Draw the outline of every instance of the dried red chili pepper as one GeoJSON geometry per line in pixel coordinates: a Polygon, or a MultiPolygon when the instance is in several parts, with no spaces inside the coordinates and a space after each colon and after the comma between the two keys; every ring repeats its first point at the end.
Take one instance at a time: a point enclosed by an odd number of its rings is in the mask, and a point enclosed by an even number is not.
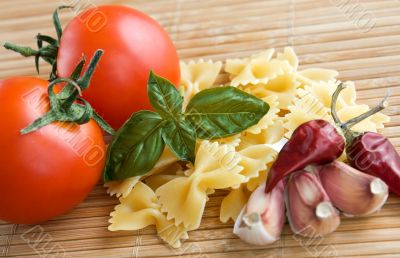
{"type": "Polygon", "coordinates": [[[384,109],[387,105],[387,95],[378,106],[372,109],[368,112],[350,120],[344,123],[341,122],[337,115],[334,104],[337,100],[339,93],[346,87],[343,85],[339,85],[333,96],[332,103],[332,115],[336,123],[341,126],[347,140],[346,150],[347,156],[352,166],[363,172],[379,177],[388,185],[390,190],[400,196],[400,157],[395,148],[387,138],[380,134],[372,132],[358,133],[350,130],[351,127],[366,118],[384,109]]]}
{"type": "Polygon", "coordinates": [[[344,152],[345,144],[343,137],[338,132],[335,127],[325,120],[312,120],[301,125],[294,131],[292,136],[289,141],[285,144],[271,168],[268,175],[265,192],[270,192],[280,180],[291,173],[304,168],[308,165],[313,164],[324,164],[336,160],[344,152]]]}

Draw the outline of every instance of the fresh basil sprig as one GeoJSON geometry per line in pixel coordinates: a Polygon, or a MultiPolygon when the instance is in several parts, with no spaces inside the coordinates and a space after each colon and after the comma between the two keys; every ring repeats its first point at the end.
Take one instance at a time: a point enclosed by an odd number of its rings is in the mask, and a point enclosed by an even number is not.
{"type": "Polygon", "coordinates": [[[252,95],[232,87],[217,87],[204,90],[195,95],[191,100],[188,105],[185,112],[185,119],[191,123],[196,129],[197,137],[201,139],[215,139],[230,136],[239,133],[255,124],[268,112],[269,108],[268,104],[252,95]]]}
{"type": "Polygon", "coordinates": [[[150,72],[148,83],[148,98],[155,111],[140,111],[133,114],[118,131],[108,149],[104,177],[105,181],[120,180],[130,177],[144,175],[152,169],[160,157],[166,145],[181,160],[194,163],[196,139],[215,139],[230,136],[242,132],[259,121],[269,110],[269,105],[263,101],[251,95],[236,88],[228,86],[211,88],[200,92],[193,97],[184,111],[182,106],[183,98],[171,82],[150,72]]]}
{"type": "Polygon", "coordinates": [[[162,136],[162,130],[165,122],[159,114],[145,110],[133,114],[118,131],[109,147],[107,151],[106,164],[104,174],[104,181],[125,179],[126,178],[141,174],[141,171],[148,171],[152,169],[161,155],[165,145],[162,136]]]}

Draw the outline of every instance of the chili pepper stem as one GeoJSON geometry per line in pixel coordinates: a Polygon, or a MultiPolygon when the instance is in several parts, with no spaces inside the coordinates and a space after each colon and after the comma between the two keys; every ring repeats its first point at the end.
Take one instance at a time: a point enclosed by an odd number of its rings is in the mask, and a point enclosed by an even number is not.
{"type": "Polygon", "coordinates": [[[387,107],[388,107],[388,102],[387,100],[389,96],[389,91],[384,98],[377,106],[367,112],[349,120],[342,125],[345,127],[350,128],[356,124],[369,117],[381,111],[387,107]]]}
{"type": "Polygon", "coordinates": [[[387,100],[390,94],[389,90],[383,100],[376,106],[367,112],[364,113],[345,122],[342,122],[339,117],[336,110],[336,106],[339,95],[342,90],[346,88],[346,86],[344,83],[340,83],[335,91],[332,96],[331,109],[331,113],[335,124],[339,126],[343,132],[346,139],[347,143],[351,143],[355,137],[359,136],[360,133],[352,131],[350,128],[369,117],[383,110],[389,105],[387,100]]]}
{"type": "Polygon", "coordinates": [[[342,127],[342,123],[338,115],[336,110],[336,106],[337,100],[341,91],[346,88],[346,85],[344,83],[340,83],[335,91],[332,96],[331,109],[331,113],[335,123],[336,124],[341,127],[342,127]]]}

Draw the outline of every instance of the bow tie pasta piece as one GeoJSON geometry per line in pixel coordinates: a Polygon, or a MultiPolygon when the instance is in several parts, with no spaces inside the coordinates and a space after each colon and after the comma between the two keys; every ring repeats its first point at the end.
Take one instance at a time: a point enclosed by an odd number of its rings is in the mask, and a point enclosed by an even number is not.
{"type": "Polygon", "coordinates": [[[297,56],[293,48],[289,47],[285,47],[283,53],[278,53],[277,55],[277,59],[280,60],[285,60],[292,66],[293,70],[297,70],[297,69],[299,65],[299,61],[297,56]]]}
{"type": "Polygon", "coordinates": [[[127,178],[123,180],[111,181],[105,183],[104,185],[107,189],[107,193],[111,196],[116,195],[116,197],[126,197],[131,191],[136,184],[141,180],[142,176],[137,176],[133,177],[127,178]]]}
{"type": "Polygon", "coordinates": [[[251,192],[253,192],[256,188],[262,184],[266,184],[264,183],[266,182],[269,169],[272,164],[270,162],[268,170],[266,170],[260,171],[259,175],[257,177],[253,178],[251,178],[247,184],[246,183],[247,189],[251,192]]]}
{"type": "Polygon", "coordinates": [[[216,189],[220,189],[229,188],[240,184],[246,180],[245,176],[241,175],[242,167],[238,165],[240,161],[235,154],[234,150],[231,146],[223,144],[221,145],[216,142],[202,141],[198,149],[193,170],[189,177],[176,178],[161,186],[156,191],[159,201],[162,207],[162,211],[167,213],[167,218],[175,220],[176,225],[183,224],[185,228],[192,230],[199,227],[209,193],[211,193],[216,189]]]}
{"type": "Polygon", "coordinates": [[[217,143],[222,144],[226,144],[232,146],[234,148],[235,148],[240,145],[241,138],[240,140],[241,134],[237,134],[232,136],[221,138],[213,141],[219,142],[217,143]]]}
{"type": "Polygon", "coordinates": [[[221,204],[220,213],[220,221],[224,223],[228,222],[231,218],[234,222],[239,215],[241,210],[247,202],[251,194],[251,192],[247,190],[246,186],[242,186],[236,189],[231,190],[228,195],[224,197],[221,204]]]}
{"type": "Polygon", "coordinates": [[[260,84],[243,86],[242,89],[247,92],[257,97],[262,99],[271,95],[276,95],[278,98],[278,108],[281,109],[287,110],[289,105],[291,104],[296,95],[296,90],[300,87],[300,82],[297,81],[294,73],[289,72],[284,74],[279,75],[264,84],[260,84]]]}
{"type": "Polygon", "coordinates": [[[202,90],[207,89],[212,87],[216,80],[219,74],[222,67],[222,62],[203,61],[201,58],[198,62],[190,61],[188,62],[190,63],[180,62],[181,72],[181,85],[184,91],[184,101],[183,106],[186,107],[191,98],[196,94],[202,90]]]}
{"type": "MultiPolygon", "coordinates": [[[[262,145],[255,145],[249,146],[237,152],[237,154],[240,160],[239,165],[244,168],[240,173],[247,178],[246,181],[247,182],[252,178],[257,177],[260,171],[267,169],[267,164],[274,160],[276,153],[275,151],[266,145],[260,144],[262,145]]],[[[235,185],[234,188],[238,188],[235,185]]]]}
{"type": "Polygon", "coordinates": [[[116,197],[121,197],[119,196],[125,197],[129,194],[133,187],[142,179],[150,175],[160,173],[174,163],[178,161],[178,160],[168,147],[165,147],[164,151],[160,158],[156,164],[153,169],[144,175],[140,176],[136,176],[122,180],[112,181],[106,182],[104,186],[107,188],[107,193],[111,195],[111,196],[116,195],[116,197]]]}
{"type": "MultiPolygon", "coordinates": [[[[248,165],[246,168],[246,164],[243,164],[244,170],[245,172],[246,170],[251,171],[251,168],[253,167],[252,172],[253,173],[247,173],[249,174],[248,179],[249,179],[246,183],[241,185],[242,186],[246,184],[249,191],[254,191],[261,183],[265,183],[267,175],[267,172],[272,164],[275,160],[278,154],[275,150],[271,148],[266,145],[254,145],[257,146],[264,146],[263,150],[259,150],[262,161],[262,162],[257,163],[260,165],[256,166],[257,162],[254,163],[253,166],[248,165]]],[[[256,149],[249,149],[253,151],[256,149]]],[[[244,174],[244,172],[241,173],[244,174]]]]}
{"type": "Polygon", "coordinates": [[[293,132],[302,124],[309,121],[316,119],[323,119],[328,121],[332,121],[332,116],[331,118],[330,110],[321,103],[319,99],[308,93],[304,93],[300,98],[296,98],[293,105],[289,106],[289,113],[285,115],[285,121],[284,126],[287,131],[288,132],[284,135],[288,138],[290,138],[293,132]]]}
{"type": "Polygon", "coordinates": [[[155,176],[151,176],[145,179],[146,184],[152,189],[155,191],[161,186],[174,179],[182,177],[182,175],[153,175],[155,176]]]}
{"type": "Polygon", "coordinates": [[[242,133],[240,140],[240,144],[237,148],[237,150],[240,150],[249,146],[263,144],[273,144],[281,140],[284,136],[286,132],[285,128],[283,127],[284,119],[285,118],[278,117],[272,125],[265,129],[262,129],[260,133],[256,134],[253,134],[249,132],[246,132],[242,133]]]}
{"type": "MultiPolygon", "coordinates": [[[[330,109],[331,107],[332,96],[337,87],[340,82],[334,81],[327,81],[329,82],[320,81],[304,87],[304,89],[298,89],[298,97],[301,98],[305,95],[310,94],[314,97],[319,100],[319,102],[327,108],[330,109]]],[[[340,94],[338,98],[336,107],[338,111],[347,106],[356,104],[356,93],[355,86],[353,82],[346,82],[346,87],[340,94]]]]}
{"type": "MultiPolygon", "coordinates": [[[[377,132],[378,129],[384,128],[384,123],[390,122],[390,117],[382,113],[378,113],[356,124],[351,129],[358,132],[364,132],[368,131],[373,132],[377,132]]],[[[338,111],[338,115],[341,121],[346,121],[370,110],[370,108],[366,105],[356,105],[350,106],[345,107],[338,111]]]]}
{"type": "Polygon", "coordinates": [[[175,225],[172,221],[168,220],[165,215],[161,212],[156,195],[151,189],[142,182],[138,182],[129,194],[125,197],[120,197],[120,204],[116,206],[114,211],[110,215],[111,217],[109,221],[111,223],[108,228],[110,231],[125,230],[138,230],[146,227],[150,225],[155,225],[159,236],[162,239],[173,247],[178,248],[181,244],[181,239],[188,239],[187,231],[184,227],[175,225]]]}
{"type": "Polygon", "coordinates": [[[264,97],[262,100],[269,104],[270,108],[267,114],[255,125],[246,130],[248,132],[254,134],[259,134],[264,129],[266,129],[273,124],[276,119],[278,118],[278,114],[280,110],[278,107],[279,105],[278,101],[278,97],[275,95],[269,95],[271,96],[264,97]]]}
{"type": "Polygon", "coordinates": [[[182,166],[178,163],[173,163],[173,164],[169,166],[159,174],[151,175],[145,178],[144,181],[146,184],[148,186],[154,191],[162,185],[176,178],[182,177],[185,176],[182,166]]]}
{"type": "MultiPolygon", "coordinates": [[[[243,71],[248,64],[252,61],[257,63],[264,62],[269,62],[272,58],[274,54],[275,50],[272,48],[265,51],[258,53],[246,58],[241,59],[237,58],[233,59],[227,59],[225,64],[225,68],[224,69],[229,75],[230,80],[232,80],[243,71]]],[[[234,86],[236,85],[231,85],[234,86]]]]}
{"type": "Polygon", "coordinates": [[[237,187],[233,187],[229,194],[223,199],[220,212],[220,221],[226,223],[230,218],[235,221],[241,210],[246,203],[251,193],[259,184],[264,183],[266,179],[268,166],[276,159],[277,152],[265,145],[252,145],[238,152],[241,162],[238,164],[243,167],[241,174],[247,177],[247,184],[246,182],[237,187]]]}
{"type": "Polygon", "coordinates": [[[336,77],[338,76],[338,72],[335,70],[319,68],[309,68],[311,69],[306,69],[298,72],[297,74],[297,78],[302,84],[303,85],[312,85],[313,83],[322,81],[327,82],[332,81],[336,81],[336,77]]]}
{"type": "Polygon", "coordinates": [[[294,70],[288,60],[276,59],[271,59],[274,52],[273,48],[268,50],[252,56],[250,58],[238,59],[227,59],[225,65],[225,70],[230,76],[230,85],[235,87],[240,86],[245,86],[250,84],[254,85],[259,84],[265,84],[278,76],[289,72],[294,70]]]}

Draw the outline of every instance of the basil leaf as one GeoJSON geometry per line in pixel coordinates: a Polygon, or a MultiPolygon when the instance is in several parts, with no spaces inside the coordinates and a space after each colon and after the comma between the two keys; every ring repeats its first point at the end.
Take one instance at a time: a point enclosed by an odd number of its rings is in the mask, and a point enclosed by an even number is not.
{"type": "Polygon", "coordinates": [[[230,86],[219,87],[203,90],[196,94],[191,100],[186,108],[185,117],[195,128],[198,138],[203,139],[215,139],[230,136],[239,133],[257,123],[269,110],[269,105],[265,102],[245,92],[230,86]]]}
{"type": "Polygon", "coordinates": [[[162,136],[166,144],[170,149],[180,160],[189,161],[194,163],[195,156],[196,134],[191,124],[183,120],[178,121],[174,119],[170,119],[164,126],[162,130],[162,136]]]}
{"type": "Polygon", "coordinates": [[[126,178],[145,174],[152,169],[160,157],[164,149],[165,145],[162,139],[162,127],[165,122],[158,114],[150,111],[139,111],[131,116],[116,134],[113,141],[108,148],[106,165],[104,172],[104,181],[115,180],[121,180],[126,178]]]}
{"type": "Polygon", "coordinates": [[[166,79],[163,78],[156,75],[151,71],[149,76],[148,85],[148,94],[149,100],[152,106],[162,117],[169,118],[173,117],[176,115],[181,114],[182,110],[183,97],[179,93],[173,84],[166,79]]]}

